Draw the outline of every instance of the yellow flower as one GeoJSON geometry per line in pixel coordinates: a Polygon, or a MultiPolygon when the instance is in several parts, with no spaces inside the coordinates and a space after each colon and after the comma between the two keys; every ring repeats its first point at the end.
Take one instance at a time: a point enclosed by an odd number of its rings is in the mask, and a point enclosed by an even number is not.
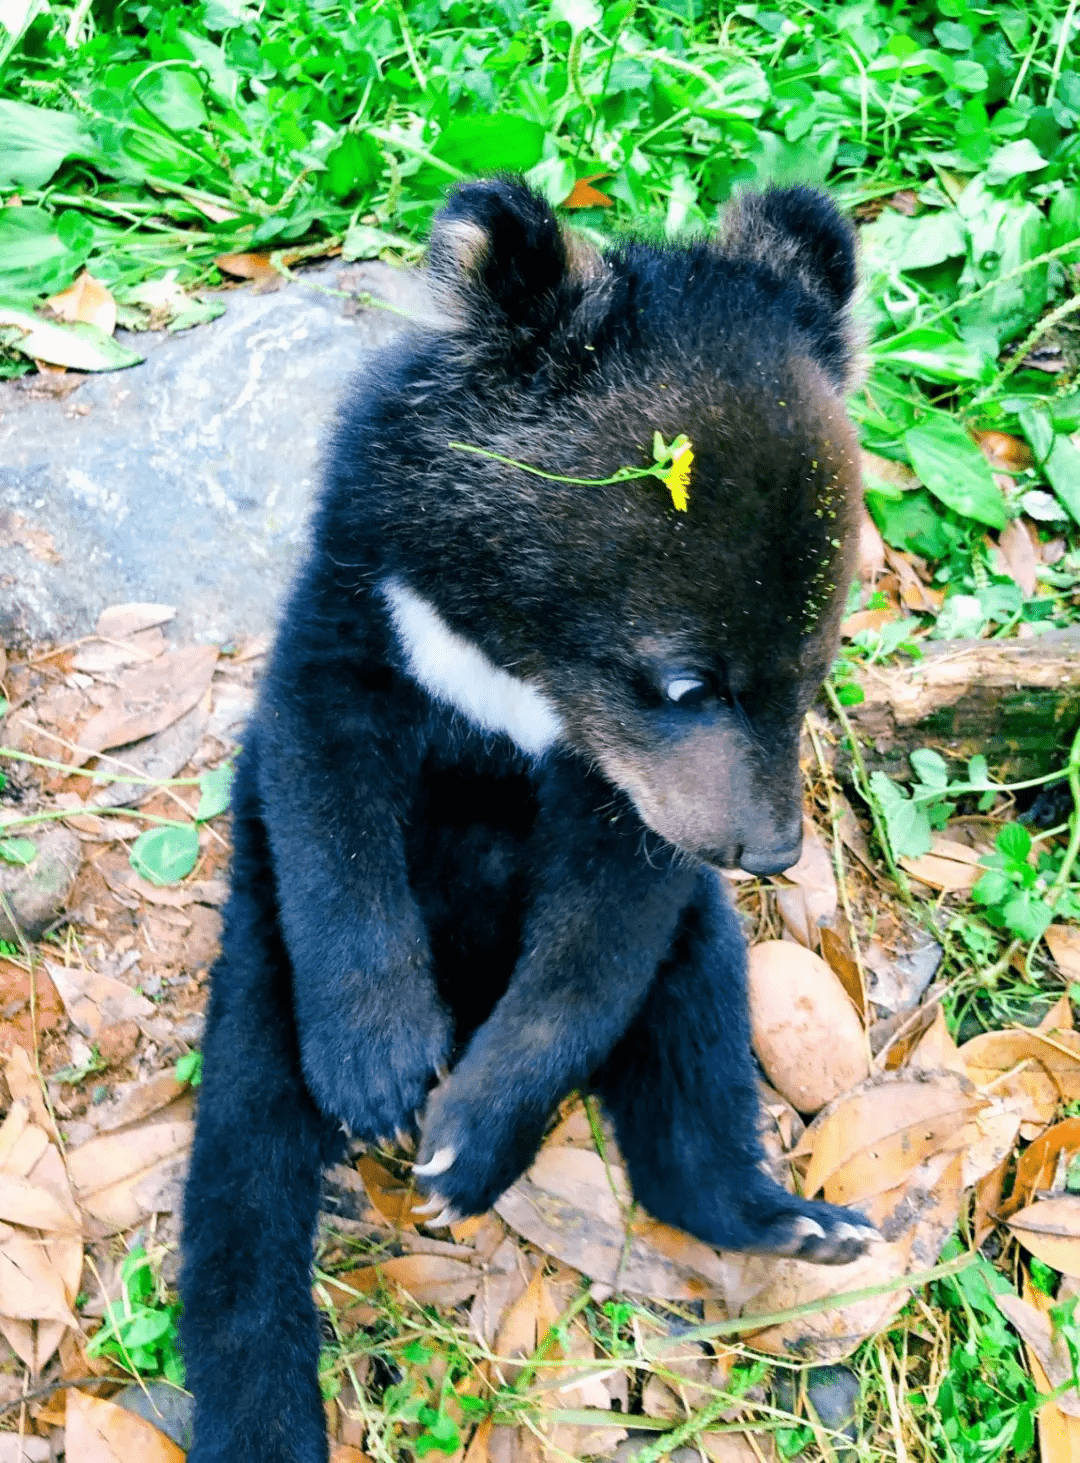
{"type": "Polygon", "coordinates": [[[690,476],[694,455],[691,445],[688,443],[678,449],[673,458],[671,466],[661,477],[671,496],[676,511],[684,512],[688,511],[688,497],[690,476]]]}

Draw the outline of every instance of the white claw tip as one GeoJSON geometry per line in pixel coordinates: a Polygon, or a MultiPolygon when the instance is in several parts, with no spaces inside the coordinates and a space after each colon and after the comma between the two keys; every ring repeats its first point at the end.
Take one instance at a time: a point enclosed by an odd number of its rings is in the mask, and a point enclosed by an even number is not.
{"type": "Polygon", "coordinates": [[[793,1228],[796,1234],[803,1237],[813,1237],[825,1239],[826,1233],[823,1227],[815,1220],[808,1216],[797,1216],[794,1221],[793,1228]]]}
{"type": "Polygon", "coordinates": [[[446,1206],[441,1212],[425,1222],[428,1228],[436,1229],[446,1227],[457,1222],[460,1217],[457,1211],[451,1206],[446,1206]]]}
{"type": "Polygon", "coordinates": [[[434,1193],[422,1205],[414,1205],[409,1212],[409,1218],[422,1217],[426,1220],[427,1216],[440,1212],[444,1207],[446,1202],[442,1195],[434,1193]]]}
{"type": "Polygon", "coordinates": [[[426,1177],[434,1177],[445,1173],[452,1165],[456,1156],[456,1150],[451,1146],[446,1146],[436,1150],[433,1156],[426,1162],[422,1164],[415,1164],[413,1170],[414,1174],[426,1177]]]}

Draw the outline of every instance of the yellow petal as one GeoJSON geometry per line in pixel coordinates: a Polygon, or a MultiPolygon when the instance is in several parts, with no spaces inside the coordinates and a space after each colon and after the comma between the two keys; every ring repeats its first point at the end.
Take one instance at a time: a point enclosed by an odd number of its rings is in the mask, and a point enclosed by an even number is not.
{"type": "Polygon", "coordinates": [[[688,496],[689,482],[694,456],[691,446],[687,443],[674,457],[671,468],[663,476],[663,480],[671,496],[673,504],[677,511],[684,512],[688,511],[688,496]]]}

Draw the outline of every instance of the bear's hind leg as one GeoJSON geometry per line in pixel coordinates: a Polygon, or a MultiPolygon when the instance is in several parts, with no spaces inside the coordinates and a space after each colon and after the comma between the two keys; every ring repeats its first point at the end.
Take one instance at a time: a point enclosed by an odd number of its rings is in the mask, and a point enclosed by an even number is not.
{"type": "Polygon", "coordinates": [[[317,1380],[319,1332],[311,1295],[311,1256],[323,1165],[336,1159],[345,1141],[336,1126],[318,1112],[302,1080],[292,1008],[290,967],[277,927],[273,876],[252,788],[254,758],[250,752],[242,759],[234,800],[233,885],[204,1044],[204,1070],[195,1143],[185,1197],[182,1338],[188,1384],[195,1397],[194,1444],[189,1463],[325,1463],[327,1449],[323,1408],[317,1380]]]}
{"type": "Polygon", "coordinates": [[[792,1196],[767,1174],[759,1133],[760,1112],[747,1009],[744,942],[735,915],[712,872],[703,870],[697,895],[687,910],[670,958],[660,967],[646,1004],[593,1082],[613,1119],[636,1197],[652,1215],[721,1248],[791,1256],[823,1263],[845,1263],[859,1256],[879,1236],[859,1212],[792,1196]]]}

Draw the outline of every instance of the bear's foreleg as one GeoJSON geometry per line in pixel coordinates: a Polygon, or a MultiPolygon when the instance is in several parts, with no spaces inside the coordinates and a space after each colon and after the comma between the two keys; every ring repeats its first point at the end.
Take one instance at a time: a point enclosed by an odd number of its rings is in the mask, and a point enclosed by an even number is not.
{"type": "Polygon", "coordinates": [[[748,1019],[745,944],[734,912],[713,872],[702,868],[696,896],[685,912],[679,936],[629,1031],[593,1081],[613,1119],[636,1199],[654,1216],[721,1248],[793,1256],[821,1263],[846,1263],[859,1255],[879,1236],[858,1212],[792,1196],[768,1175],[759,1136],[760,1110],[748,1019]]]}
{"type": "Polygon", "coordinates": [[[624,798],[568,757],[547,769],[530,857],[533,885],[517,964],[507,990],[446,1080],[431,1093],[422,1123],[422,1141],[415,1173],[431,1193],[430,1213],[447,1206],[458,1214],[483,1212],[533,1159],[553,1108],[571,1089],[583,1085],[620,1039],[641,1006],[679,926],[680,913],[695,885],[698,872],[668,846],[652,840],[624,798]]]}
{"type": "Polygon", "coordinates": [[[234,797],[234,876],[204,1043],[204,1071],[195,1141],[184,1206],[181,1334],[189,1386],[195,1395],[194,1445],[189,1463],[324,1463],[326,1456],[324,1414],[317,1380],[318,1324],[311,1298],[310,1262],[323,1165],[337,1159],[344,1142],[337,1125],[320,1115],[303,1081],[292,1011],[291,972],[278,927],[266,838],[255,803],[250,755],[242,761],[234,797]]]}

